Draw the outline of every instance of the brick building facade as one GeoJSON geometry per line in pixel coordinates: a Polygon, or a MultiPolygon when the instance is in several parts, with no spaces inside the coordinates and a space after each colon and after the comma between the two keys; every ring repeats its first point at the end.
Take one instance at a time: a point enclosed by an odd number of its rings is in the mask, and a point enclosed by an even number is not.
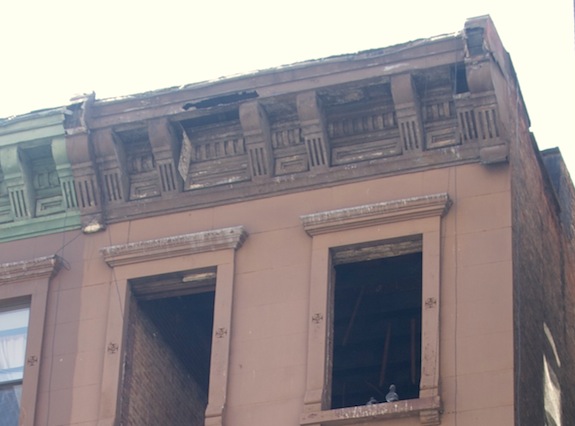
{"type": "Polygon", "coordinates": [[[10,425],[310,425],[567,425],[575,421],[575,303],[575,191],[558,150],[538,151],[512,64],[488,16],[469,19],[461,33],[303,63],[249,75],[115,99],[77,98],[69,105],[0,121],[0,343],[0,403],[10,425]]]}

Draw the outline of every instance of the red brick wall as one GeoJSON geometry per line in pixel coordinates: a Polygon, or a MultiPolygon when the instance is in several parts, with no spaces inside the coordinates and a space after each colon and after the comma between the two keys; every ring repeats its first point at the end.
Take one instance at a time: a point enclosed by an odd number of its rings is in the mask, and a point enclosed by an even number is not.
{"type": "Polygon", "coordinates": [[[186,425],[195,426],[203,425],[207,398],[183,367],[172,351],[164,342],[160,334],[154,325],[139,308],[137,302],[131,301],[126,346],[126,359],[124,367],[124,379],[121,404],[121,425],[135,425],[139,426],[150,425],[186,425]]]}
{"type": "Polygon", "coordinates": [[[512,171],[513,224],[514,304],[515,344],[515,385],[516,425],[537,425],[548,424],[544,418],[557,415],[551,407],[555,403],[561,412],[562,424],[575,424],[575,402],[573,388],[573,365],[575,354],[572,349],[575,333],[573,329],[573,267],[568,263],[573,251],[573,243],[561,222],[561,204],[555,193],[534,141],[530,137],[524,124],[520,122],[519,133],[512,138],[510,155],[512,171]],[[545,379],[545,362],[553,380],[545,379]],[[550,385],[552,381],[561,396],[550,391],[550,385]]]}

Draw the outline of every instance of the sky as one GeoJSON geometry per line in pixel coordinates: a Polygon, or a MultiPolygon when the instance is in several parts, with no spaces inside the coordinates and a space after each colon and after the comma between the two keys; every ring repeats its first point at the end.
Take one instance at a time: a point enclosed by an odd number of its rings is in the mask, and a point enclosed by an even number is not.
{"type": "Polygon", "coordinates": [[[21,0],[2,3],[0,7],[0,117],[7,117],[40,109],[65,105],[75,94],[95,92],[98,99],[122,96],[234,75],[311,59],[387,46],[416,39],[461,31],[467,18],[489,14],[493,20],[505,47],[511,54],[531,121],[531,128],[541,149],[558,146],[575,178],[575,42],[573,0],[549,0],[545,2],[528,2],[516,0],[356,0],[352,1],[292,0],[286,2],[255,0],[232,1],[164,0],[160,1],[132,0],[21,0]]]}

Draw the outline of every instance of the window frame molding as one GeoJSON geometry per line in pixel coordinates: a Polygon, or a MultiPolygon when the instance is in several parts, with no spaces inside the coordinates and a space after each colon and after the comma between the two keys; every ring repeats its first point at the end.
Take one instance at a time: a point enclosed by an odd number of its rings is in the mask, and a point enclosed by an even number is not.
{"type": "Polygon", "coordinates": [[[248,235],[243,225],[207,231],[186,234],[105,247],[100,250],[103,259],[113,271],[113,281],[111,285],[117,286],[117,291],[110,291],[106,337],[106,353],[104,365],[101,392],[100,417],[99,426],[108,425],[112,426],[119,417],[120,406],[119,402],[122,386],[122,363],[125,351],[125,332],[129,315],[128,311],[131,294],[129,280],[142,277],[212,267],[217,267],[215,290],[214,315],[208,403],[205,414],[205,426],[222,426],[225,413],[229,368],[235,260],[235,252],[242,246],[248,235]]]}
{"type": "Polygon", "coordinates": [[[430,426],[440,424],[441,399],[439,392],[439,338],[441,235],[441,223],[452,203],[447,193],[439,193],[304,215],[300,217],[304,230],[312,239],[311,269],[310,274],[309,320],[306,387],[303,412],[300,418],[300,424],[309,426],[354,424],[365,420],[383,420],[411,416],[419,416],[422,425],[430,426]],[[332,334],[330,321],[333,317],[330,294],[333,283],[332,249],[357,244],[374,243],[400,239],[414,235],[421,235],[423,248],[422,305],[422,359],[419,398],[364,406],[329,409],[330,377],[331,356],[330,341],[332,334]]]}
{"type": "Polygon", "coordinates": [[[35,412],[37,404],[38,385],[42,360],[42,348],[49,283],[52,278],[56,275],[64,264],[63,259],[56,255],[51,255],[30,259],[0,264],[0,305],[5,306],[18,305],[26,300],[29,307],[29,316],[24,369],[22,384],[22,395],[20,409],[19,426],[31,426],[35,424],[35,412]]]}

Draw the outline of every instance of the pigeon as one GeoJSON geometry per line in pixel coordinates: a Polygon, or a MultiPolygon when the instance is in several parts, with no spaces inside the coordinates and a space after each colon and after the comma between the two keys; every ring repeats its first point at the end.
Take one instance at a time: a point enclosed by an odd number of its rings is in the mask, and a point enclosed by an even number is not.
{"type": "Polygon", "coordinates": [[[389,391],[386,396],[386,401],[389,402],[394,402],[399,400],[398,394],[396,392],[396,388],[394,384],[393,384],[389,386],[389,391]]]}
{"type": "Polygon", "coordinates": [[[367,401],[366,405],[370,405],[377,404],[378,402],[372,395],[368,401],[367,401]]]}

